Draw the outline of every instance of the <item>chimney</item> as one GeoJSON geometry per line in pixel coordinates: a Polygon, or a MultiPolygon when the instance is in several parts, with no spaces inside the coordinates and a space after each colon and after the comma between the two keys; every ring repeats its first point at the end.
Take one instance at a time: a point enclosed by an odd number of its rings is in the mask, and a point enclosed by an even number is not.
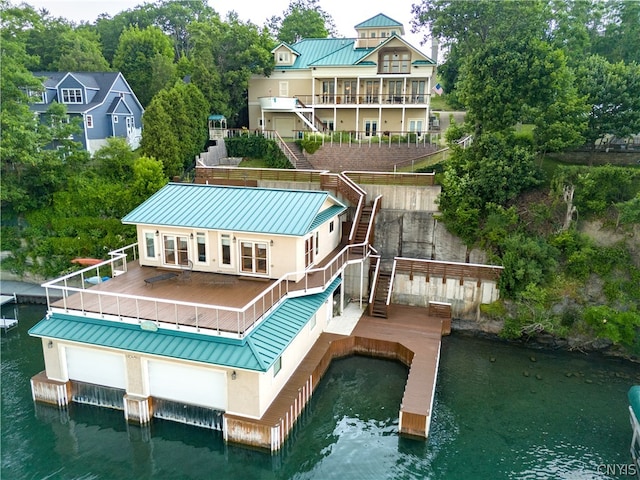
{"type": "Polygon", "coordinates": [[[431,58],[437,65],[438,61],[438,58],[439,42],[437,38],[432,38],[431,58]]]}

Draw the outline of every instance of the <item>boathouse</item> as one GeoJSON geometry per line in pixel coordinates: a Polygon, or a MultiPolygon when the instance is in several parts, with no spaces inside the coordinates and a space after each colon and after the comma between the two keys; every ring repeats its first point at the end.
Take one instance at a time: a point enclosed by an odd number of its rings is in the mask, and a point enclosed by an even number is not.
{"type": "Polygon", "coordinates": [[[376,218],[382,206],[381,194],[370,201],[365,190],[344,173],[240,169],[242,176],[253,176],[254,187],[238,186],[228,179],[232,168],[198,173],[197,184],[170,183],[124,217],[123,222],[137,226],[137,243],[109,253],[111,258],[43,284],[51,298],[46,317],[28,332],[42,341],[45,369],[31,379],[34,400],[64,407],[71,401],[121,409],[129,422],[147,425],[155,417],[221,430],[226,441],[279,451],[333,358],[354,354],[381,356],[404,362],[410,369],[400,414],[400,433],[423,438],[428,436],[438,366],[441,334],[448,333],[457,298],[476,304],[494,301],[498,297],[497,282],[501,267],[401,258],[394,259],[389,273],[373,246],[376,218]],[[395,276],[415,294],[424,290],[417,285],[432,285],[415,306],[393,306],[395,276]]]}

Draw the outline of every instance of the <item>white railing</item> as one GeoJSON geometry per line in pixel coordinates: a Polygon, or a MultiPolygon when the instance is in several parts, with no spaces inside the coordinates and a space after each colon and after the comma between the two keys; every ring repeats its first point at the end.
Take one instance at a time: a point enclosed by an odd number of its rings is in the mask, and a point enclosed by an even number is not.
{"type": "Polygon", "coordinates": [[[301,272],[291,272],[284,275],[273,284],[241,308],[173,300],[93,289],[86,286],[87,278],[96,277],[101,280],[101,270],[107,267],[113,272],[117,272],[113,265],[127,256],[125,251],[131,249],[134,257],[136,244],[111,252],[112,258],[94,266],[88,267],[43,284],[46,290],[48,309],[52,310],[50,290],[62,291],[62,307],[64,311],[79,311],[85,314],[98,314],[102,319],[138,324],[148,321],[164,327],[236,338],[242,338],[251,330],[288,295],[296,292],[323,291],[349,263],[364,262],[370,252],[367,244],[363,243],[344,247],[326,266],[301,272]],[[76,301],[72,308],[67,300],[71,294],[79,294],[79,308],[76,301]],[[365,247],[363,253],[351,254],[354,248],[365,247]],[[297,281],[291,279],[303,277],[297,281]]]}

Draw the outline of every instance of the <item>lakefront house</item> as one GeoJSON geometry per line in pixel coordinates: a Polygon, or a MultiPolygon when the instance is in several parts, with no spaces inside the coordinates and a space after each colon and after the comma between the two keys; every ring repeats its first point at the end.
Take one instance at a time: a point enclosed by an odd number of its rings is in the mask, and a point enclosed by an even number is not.
{"type": "Polygon", "coordinates": [[[302,132],[333,131],[351,132],[361,138],[412,133],[422,135],[437,126],[438,120],[431,112],[431,91],[437,91],[435,82],[437,42],[430,57],[404,40],[404,26],[386,15],[379,14],[355,26],[356,38],[304,38],[293,44],[281,43],[272,50],[275,66],[270,76],[255,75],[250,79],[248,91],[249,125],[252,130],[276,130],[281,137],[299,136],[302,132]]]}

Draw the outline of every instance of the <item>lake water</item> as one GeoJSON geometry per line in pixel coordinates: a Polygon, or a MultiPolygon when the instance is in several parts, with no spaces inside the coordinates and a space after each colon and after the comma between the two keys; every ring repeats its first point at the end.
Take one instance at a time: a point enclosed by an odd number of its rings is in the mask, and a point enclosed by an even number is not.
{"type": "MultiPolygon", "coordinates": [[[[575,479],[636,478],[607,472],[630,463],[629,445],[631,438],[626,395],[631,385],[640,383],[640,366],[628,362],[578,353],[539,351],[499,342],[456,335],[444,338],[430,439],[425,442],[397,436],[399,406],[408,370],[397,362],[352,356],[333,363],[282,452],[276,455],[224,444],[218,432],[157,420],[147,430],[125,424],[123,412],[74,404],[64,411],[32,403],[29,378],[44,369],[40,341],[27,335],[27,330],[44,316],[44,307],[19,305],[19,326],[1,338],[1,479],[214,479],[218,480],[323,479],[575,479]]],[[[4,306],[3,315],[12,316],[13,306],[4,306]]]]}

